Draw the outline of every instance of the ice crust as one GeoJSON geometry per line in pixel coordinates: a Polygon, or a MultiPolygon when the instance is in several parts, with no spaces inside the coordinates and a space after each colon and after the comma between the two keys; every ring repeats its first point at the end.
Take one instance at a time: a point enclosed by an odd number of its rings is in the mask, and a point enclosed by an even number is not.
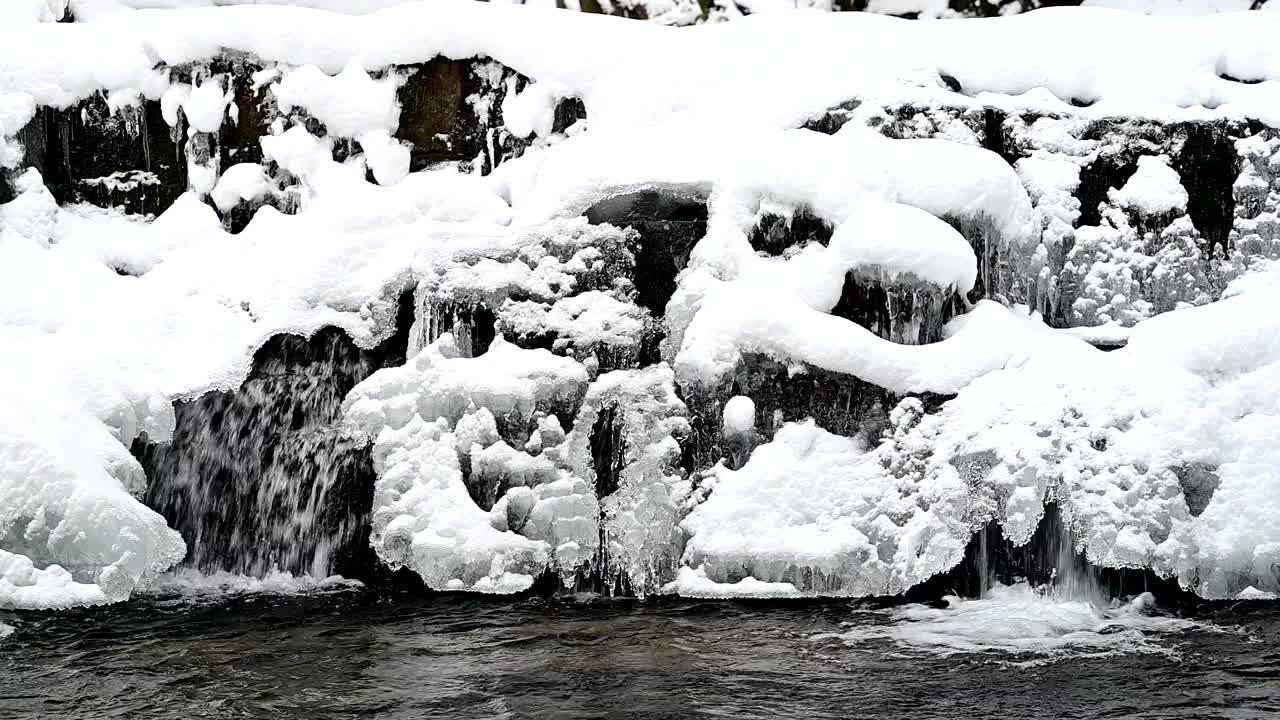
{"type": "MultiPolygon", "coordinates": [[[[774,12],[724,25],[681,30],[544,9],[441,0],[352,15],[298,7],[245,6],[136,11],[84,3],[86,23],[0,23],[0,165],[12,169],[13,199],[0,206],[0,347],[20,349],[0,356],[0,608],[62,607],[120,601],[184,557],[184,540],[140,501],[147,480],[127,449],[137,437],[163,442],[174,424],[171,401],[239,384],[254,352],[272,334],[338,326],[364,347],[390,336],[399,294],[413,288],[419,304],[408,363],[372,375],[346,399],[347,424],[370,443],[377,472],[372,542],[383,562],[415,571],[434,589],[516,593],[550,572],[566,586],[599,580],[641,594],[667,591],[707,597],[896,594],[956,564],[974,530],[994,519],[1016,543],[1030,538],[1048,500],[1058,503],[1092,562],[1115,567],[1148,567],[1209,598],[1277,594],[1280,406],[1280,269],[1244,261],[1216,303],[1192,276],[1155,305],[1131,291],[1189,265],[1176,251],[1195,239],[1189,192],[1165,155],[1143,155],[1130,179],[1107,194],[1098,225],[1078,228],[1080,177],[1102,150],[1058,117],[1042,117],[1027,131],[1038,147],[1014,167],[954,126],[931,139],[890,139],[865,127],[871,109],[832,135],[795,127],[849,98],[1016,110],[1087,120],[1122,115],[1172,121],[1246,118],[1280,124],[1280,55],[1272,50],[1278,16],[1231,13],[1192,21],[1098,10],[1051,10],[986,21],[915,23],[855,13],[774,12]],[[279,108],[322,125],[280,122],[261,142],[265,162],[212,167],[155,219],[56,201],[16,139],[41,106],[66,107],[98,91],[123,104],[159,98],[167,122],[182,114],[196,134],[236,122],[226,77],[171,82],[166,67],[205,62],[227,50],[275,63],[266,82],[279,108]],[[916,397],[901,400],[885,438],[848,439],[801,420],[759,437],[751,399],[734,396],[710,431],[741,439],[742,460],[687,472],[680,445],[696,432],[683,393],[725,390],[747,353],[855,377],[896,394],[955,394],[932,415],[916,397]],[[397,139],[399,66],[435,58],[491,57],[536,81],[505,102],[512,134],[531,139],[528,151],[483,177],[446,164],[410,174],[409,149],[397,139]],[[706,204],[707,224],[665,308],[641,308],[617,263],[634,265],[637,234],[578,218],[599,201],[653,189],[706,204]],[[932,345],[898,345],[833,312],[849,272],[954,298],[963,311],[932,345]],[[1037,283],[1049,252],[1065,252],[1084,277],[1072,318],[1128,341],[1113,354],[1046,327],[1035,310],[991,299],[967,303],[993,257],[1037,283]],[[752,250],[748,236],[764,215],[804,211],[831,225],[831,237],[770,258],[752,250]],[[493,311],[498,337],[476,358],[460,333],[431,323],[445,300],[493,311]],[[298,203],[292,216],[267,203],[233,236],[215,212],[271,198],[287,179],[298,203]],[[581,97],[589,119],[567,134],[551,132],[557,99],[581,97]],[[1153,215],[1176,242],[1150,263],[1140,241],[1153,215]],[[661,359],[638,366],[663,310],[661,359]],[[760,53],[779,36],[803,38],[790,53],[760,53]],[[1211,485],[1207,506],[1193,516],[1187,498],[1211,485]],[[1074,39],[1085,33],[1103,49],[1082,58],[1074,39]]],[[[1237,148],[1243,164],[1234,190],[1264,209],[1234,226],[1259,242],[1273,234],[1277,142],[1250,138],[1237,148]]],[[[61,9],[34,2],[34,21],[61,9]]]]}

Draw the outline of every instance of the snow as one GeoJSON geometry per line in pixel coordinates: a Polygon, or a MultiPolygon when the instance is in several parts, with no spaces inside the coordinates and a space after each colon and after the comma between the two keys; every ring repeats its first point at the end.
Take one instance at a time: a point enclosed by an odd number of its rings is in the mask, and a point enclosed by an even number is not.
{"type": "Polygon", "coordinates": [[[1273,600],[1280,599],[1280,597],[1277,593],[1261,591],[1254,587],[1250,586],[1236,594],[1236,599],[1243,600],[1273,600]]]}
{"type": "Polygon", "coordinates": [[[42,22],[40,23],[54,22],[63,17],[67,4],[67,0],[13,0],[0,8],[0,22],[15,25],[21,23],[42,22]]]}
{"type": "Polygon", "coordinates": [[[1016,349],[1009,341],[1023,321],[995,302],[981,300],[970,313],[952,321],[946,329],[950,336],[941,342],[919,346],[908,346],[884,340],[857,324],[816,310],[801,301],[755,283],[741,282],[718,287],[714,295],[709,293],[686,330],[674,367],[682,383],[714,386],[737,366],[743,352],[759,352],[774,358],[807,363],[823,369],[847,374],[897,392],[954,392],[986,373],[1004,366],[1016,349]]]}
{"type": "Polygon", "coordinates": [[[283,77],[271,87],[277,103],[282,111],[287,113],[295,106],[302,108],[311,116],[323,123],[331,136],[353,138],[379,131],[386,133],[394,132],[398,125],[399,109],[395,94],[401,79],[393,72],[378,80],[371,78],[359,61],[353,58],[338,75],[330,76],[314,65],[307,65],[297,69],[286,71],[283,77]]]}
{"type": "MultiPolygon", "coordinates": [[[[224,52],[262,58],[262,82],[284,114],[261,141],[264,164],[192,162],[191,190],[153,220],[86,206],[59,206],[34,168],[11,175],[16,198],[0,207],[0,345],[22,349],[0,359],[0,607],[63,607],[121,601],[183,559],[185,542],[141,501],[147,481],[127,447],[140,436],[162,442],[174,428],[172,401],[238,385],[265,338],[337,325],[365,348],[391,335],[398,295],[412,288],[417,309],[407,364],[374,373],[345,399],[348,428],[370,443],[377,473],[371,531],[378,557],[441,590],[516,593],[550,571],[568,585],[593,573],[643,594],[665,591],[712,597],[899,593],[956,563],[975,528],[996,519],[1015,542],[1029,538],[1048,500],[1059,503],[1092,562],[1153,569],[1210,598],[1279,593],[1278,456],[1280,377],[1280,269],[1247,262],[1217,303],[1196,274],[1188,194],[1167,157],[1145,149],[1131,180],[1109,193],[1098,225],[1079,229],[1081,172],[1105,149],[1078,127],[1100,117],[1280,122],[1280,74],[1274,17],[1231,13],[1192,20],[1093,9],[1044,11],[993,20],[910,22],[858,13],[768,11],[765,17],[683,30],[578,13],[443,0],[346,15],[312,8],[137,0],[187,9],[132,12],[113,0],[77,0],[75,24],[45,22],[60,8],[40,2],[0,25],[0,164],[20,170],[24,152],[15,139],[40,106],[66,107],[99,91],[116,104],[154,98],[172,127],[182,112],[194,133],[216,133],[229,119],[230,77],[205,74],[200,64],[224,52]],[[930,416],[918,398],[903,398],[886,437],[839,437],[806,420],[758,437],[753,399],[736,395],[722,407],[723,436],[739,440],[728,463],[685,471],[681,445],[697,429],[682,398],[693,390],[724,391],[746,353],[856,377],[896,394],[956,394],[930,416]],[[534,79],[502,102],[508,133],[537,141],[484,177],[446,164],[410,174],[410,147],[396,139],[402,67],[436,57],[488,57],[534,79]],[[708,220],[659,322],[636,302],[637,231],[590,225],[579,215],[601,201],[654,189],[707,205],[708,220]],[[886,101],[1050,113],[1018,129],[1034,148],[1012,168],[958,121],[927,139],[890,139],[864,126],[886,101]],[[895,343],[832,313],[848,277],[966,307],[931,344],[895,343]],[[997,270],[1045,286],[1051,256],[1079,271],[1080,295],[1063,314],[1080,329],[1053,332],[1027,307],[963,297],[997,270]],[[830,225],[831,238],[766,258],[748,240],[764,216],[804,212],[830,225]],[[452,314],[459,308],[489,310],[499,335],[479,357],[452,314]],[[265,202],[240,234],[228,234],[217,212],[262,203],[280,191],[296,202],[296,216],[265,202]],[[557,100],[581,97],[591,120],[566,137],[550,137],[557,100]],[[832,136],[795,127],[856,96],[850,122],[832,136]],[[599,468],[592,438],[598,421],[625,440],[599,468]],[[636,370],[644,341],[662,334],[661,361],[636,370]],[[1186,499],[1216,478],[1205,511],[1193,517],[1186,499]],[[1080,340],[1127,340],[1126,348],[1104,355],[1080,340]],[[195,86],[170,80],[170,69],[194,64],[195,86]],[[1076,38],[1088,35],[1100,50],[1081,56],[1076,38]],[[1141,293],[1168,280],[1156,302],[1141,293]]],[[[1236,228],[1261,244],[1272,221],[1275,147],[1261,141],[1243,144],[1236,192],[1261,208],[1236,228]]],[[[107,175],[99,183],[120,190],[146,176],[107,175]]],[[[357,12],[352,2],[306,2],[357,12]]]]}
{"type": "Polygon", "coordinates": [[[43,569],[37,569],[27,557],[0,550],[0,604],[9,609],[42,609],[105,604],[122,598],[111,598],[98,584],[76,582],[69,571],[57,565],[50,565],[43,569]]]}
{"type": "Polygon", "coordinates": [[[1117,191],[1111,191],[1108,196],[1110,200],[1120,206],[1147,216],[1186,211],[1188,195],[1183,187],[1179,175],[1168,164],[1168,158],[1144,156],[1138,158],[1136,173],[1117,191]]]}
{"type": "Polygon", "coordinates": [[[1042,10],[1013,17],[957,23],[920,23],[865,13],[776,12],[725,24],[679,29],[546,8],[447,1],[403,4],[356,16],[297,7],[256,6],[204,7],[153,13],[112,13],[72,29],[42,22],[3,34],[7,58],[25,57],[22,74],[5,73],[4,90],[32,93],[40,104],[64,105],[97,89],[137,88],[149,97],[164,90],[156,87],[155,58],[174,66],[207,58],[226,48],[337,74],[356,58],[366,70],[443,55],[453,57],[488,56],[541,81],[557,83],[585,100],[593,124],[625,126],[705,113],[758,127],[781,128],[854,96],[873,97],[892,92],[965,102],[965,97],[1006,106],[1033,88],[1046,87],[1045,109],[1066,110],[1072,98],[1095,101],[1081,114],[1097,117],[1131,114],[1176,118],[1249,115],[1275,120],[1277,89],[1269,84],[1230,83],[1217,75],[1259,80],[1280,74],[1267,48],[1274,33],[1274,15],[1227,13],[1195,18],[1157,17],[1098,8],[1042,10]],[[795,53],[759,53],[780,33],[807,39],[795,53]],[[1101,51],[1080,57],[1074,38],[1092,32],[1101,51]],[[965,95],[955,95],[938,81],[940,71],[958,80],[965,95]],[[678,72],[691,66],[714,69],[703,73],[678,72]],[[920,83],[913,91],[901,87],[902,81],[920,83]],[[661,55],[641,48],[662,45],[661,55]]]}
{"type": "Polygon", "coordinates": [[[725,434],[744,435],[749,433],[755,429],[756,411],[754,402],[748,397],[739,395],[731,398],[725,403],[723,411],[723,426],[725,434]]]}
{"type": "Polygon", "coordinates": [[[691,598],[713,598],[717,599],[738,598],[784,598],[800,596],[799,591],[792,584],[783,582],[777,583],[762,582],[749,576],[733,583],[721,583],[710,580],[703,568],[690,568],[686,566],[680,568],[676,579],[664,587],[665,592],[691,598]]]}
{"type": "MultiPolygon", "coordinates": [[[[466,490],[458,456],[476,456],[483,445],[460,441],[471,417],[481,412],[491,425],[496,415],[507,427],[520,428],[534,418],[535,410],[546,412],[555,407],[575,404],[586,390],[587,373],[578,362],[540,350],[523,350],[497,338],[485,354],[475,358],[458,357],[453,335],[445,334],[413,357],[405,367],[380,370],[355,388],[343,403],[348,424],[374,442],[374,464],[379,478],[375,487],[372,542],[381,559],[393,567],[410,567],[433,589],[506,593],[527,589],[549,564],[552,549],[561,552],[561,542],[550,545],[542,538],[531,538],[490,525],[490,514],[478,506],[466,490]]],[[[495,429],[485,434],[487,446],[500,442],[495,429]]]]}
{"type": "Polygon", "coordinates": [[[715,469],[715,489],[681,524],[691,536],[685,551],[685,566],[699,568],[705,577],[716,583],[735,583],[747,577],[767,583],[787,583],[806,595],[894,595],[959,561],[971,532],[959,518],[967,492],[962,483],[918,485],[881,475],[866,467],[878,459],[866,457],[861,440],[833,435],[808,422],[784,425],[770,442],[757,448],[742,470],[715,469]]]}
{"type": "Polygon", "coordinates": [[[1232,12],[1249,10],[1253,4],[1253,0],[1083,0],[1082,6],[1119,9],[1151,15],[1178,15],[1197,16],[1225,12],[1232,12]]]}
{"type": "Polygon", "coordinates": [[[404,179],[409,173],[411,157],[409,146],[392,139],[386,129],[377,129],[365,133],[359,136],[359,142],[366,161],[377,182],[382,185],[393,185],[404,179]]]}
{"type": "Polygon", "coordinates": [[[269,181],[261,165],[256,163],[239,163],[227,168],[220,176],[210,196],[219,210],[225,212],[242,202],[255,202],[260,200],[266,195],[269,188],[269,181]]]}
{"type": "Polygon", "coordinates": [[[182,105],[183,112],[193,132],[215,133],[222,125],[231,96],[230,92],[224,90],[221,78],[211,77],[192,88],[182,105]]]}

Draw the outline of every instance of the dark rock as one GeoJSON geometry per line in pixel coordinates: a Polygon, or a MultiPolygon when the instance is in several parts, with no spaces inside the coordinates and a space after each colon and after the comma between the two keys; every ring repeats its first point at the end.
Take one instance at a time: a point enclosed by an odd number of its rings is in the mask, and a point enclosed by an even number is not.
{"type": "Polygon", "coordinates": [[[835,133],[848,122],[853,112],[861,105],[861,101],[857,99],[851,99],[830,108],[805,122],[801,128],[830,135],[835,133]]]}
{"type": "MultiPolygon", "coordinates": [[[[852,376],[807,366],[798,371],[792,366],[760,354],[747,353],[724,388],[684,387],[682,396],[690,411],[691,435],[685,448],[687,456],[681,463],[686,469],[697,470],[710,467],[731,453],[722,434],[723,403],[734,395],[747,395],[755,404],[758,442],[768,442],[784,422],[798,422],[811,418],[820,427],[834,434],[865,437],[874,443],[888,426],[888,414],[903,396],[852,376]]],[[[937,408],[948,396],[926,394],[921,396],[929,408],[937,408]]]]}
{"type": "Polygon", "coordinates": [[[848,271],[840,298],[830,314],[850,320],[866,328],[885,340],[901,344],[918,345],[941,341],[943,325],[964,309],[956,294],[919,281],[887,283],[874,274],[861,271],[848,271]]]}
{"type": "Polygon", "coordinates": [[[656,316],[662,316],[676,286],[676,276],[686,265],[693,246],[706,234],[707,208],[703,199],[650,190],[618,196],[601,201],[586,211],[586,216],[592,224],[608,223],[620,227],[635,229],[639,235],[638,246],[635,252],[635,286],[638,294],[637,302],[656,316]]]}
{"type": "Polygon", "coordinates": [[[112,114],[103,95],[97,94],[67,109],[39,108],[35,117],[20,133],[19,138],[25,149],[26,163],[40,171],[49,190],[60,203],[87,202],[104,207],[120,207],[129,212],[155,214],[162,212],[187,188],[187,169],[180,128],[172,129],[166,124],[158,101],[147,101],[112,114]]]}
{"type": "Polygon", "coordinates": [[[1179,151],[1172,154],[1172,164],[1189,196],[1187,211],[1200,234],[1208,241],[1210,248],[1221,245],[1224,255],[1229,251],[1229,237],[1234,218],[1235,203],[1233,185],[1240,172],[1241,162],[1235,150],[1234,142],[1238,134],[1224,124],[1185,123],[1177,126],[1175,141],[1179,151]]]}
{"type": "Polygon", "coordinates": [[[790,217],[771,214],[764,215],[748,237],[753,249],[774,256],[781,256],[787,248],[802,246],[809,243],[818,243],[826,247],[830,242],[834,229],[831,224],[813,214],[806,208],[800,208],[790,217]]]}
{"type": "Polygon", "coordinates": [[[1137,156],[1119,156],[1105,154],[1080,170],[1080,184],[1076,196],[1081,205],[1080,216],[1077,226],[1096,225],[1101,223],[1100,207],[1107,199],[1109,190],[1122,188],[1137,171],[1137,156]]]}
{"type": "Polygon", "coordinates": [[[239,163],[263,163],[263,156],[260,139],[270,134],[270,126],[278,112],[264,92],[253,88],[252,75],[258,69],[251,65],[240,64],[234,66],[228,76],[237,118],[226,117],[219,135],[220,168],[225,169],[239,163]]]}
{"type": "Polygon", "coordinates": [[[468,305],[446,301],[434,303],[427,309],[427,318],[431,325],[428,343],[446,333],[452,333],[462,357],[477,357],[487,351],[496,336],[496,319],[493,311],[481,304],[468,305]]]}
{"type": "Polygon", "coordinates": [[[626,447],[623,432],[623,424],[617,416],[619,406],[615,402],[601,408],[591,431],[589,438],[596,480],[596,496],[601,499],[617,491],[621,478],[621,474],[626,465],[625,458],[626,447]]]}

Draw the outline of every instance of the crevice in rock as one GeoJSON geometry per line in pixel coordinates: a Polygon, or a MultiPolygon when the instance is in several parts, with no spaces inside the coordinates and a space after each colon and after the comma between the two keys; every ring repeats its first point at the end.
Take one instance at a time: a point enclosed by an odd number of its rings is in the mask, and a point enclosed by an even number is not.
{"type": "Polygon", "coordinates": [[[1021,156],[1017,150],[1016,145],[1005,135],[1004,124],[1007,117],[1005,112],[996,108],[986,107],[983,112],[983,123],[982,144],[984,148],[999,155],[1010,165],[1014,165],[1021,156]]]}
{"type": "Polygon", "coordinates": [[[601,409],[593,425],[589,438],[594,469],[596,476],[596,494],[601,500],[617,491],[625,464],[625,444],[622,424],[615,421],[618,410],[618,404],[614,402],[601,409]]]}

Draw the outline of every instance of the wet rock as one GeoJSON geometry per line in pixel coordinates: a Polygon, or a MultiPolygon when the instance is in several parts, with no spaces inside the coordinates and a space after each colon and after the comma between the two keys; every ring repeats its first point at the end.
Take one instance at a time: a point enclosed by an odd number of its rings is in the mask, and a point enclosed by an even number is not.
{"type": "Polygon", "coordinates": [[[261,163],[263,159],[260,138],[270,134],[270,124],[280,114],[266,89],[254,87],[253,74],[261,70],[259,66],[246,58],[224,57],[214,71],[227,73],[229,88],[232,95],[231,103],[233,108],[224,122],[220,132],[218,145],[221,167],[226,168],[239,163],[261,163]]]}
{"type": "Polygon", "coordinates": [[[1189,512],[1193,517],[1197,517],[1204,512],[1221,482],[1216,466],[1203,463],[1191,463],[1172,469],[1182,488],[1189,512]]]}
{"type": "MultiPolygon", "coordinates": [[[[818,426],[834,434],[864,437],[875,443],[888,425],[889,413],[902,397],[890,391],[852,376],[807,366],[786,364],[760,354],[746,353],[725,388],[684,387],[684,398],[689,408],[692,431],[688,442],[685,465],[695,470],[709,468],[734,450],[725,443],[721,425],[724,400],[735,395],[745,395],[755,403],[757,441],[768,442],[783,424],[812,418],[818,426]]],[[[922,398],[930,408],[936,408],[947,396],[925,394],[922,398]]]]}
{"type": "Polygon", "coordinates": [[[943,325],[963,310],[962,304],[954,292],[947,291],[919,280],[900,278],[891,281],[874,272],[856,270],[847,272],[840,299],[832,309],[830,314],[848,319],[866,328],[883,339],[900,344],[917,345],[941,341],[943,325]]]}
{"type": "Polygon", "coordinates": [[[1180,150],[1174,156],[1173,166],[1180,176],[1189,198],[1187,211],[1196,227],[1212,248],[1220,245],[1224,254],[1230,251],[1229,238],[1234,218],[1235,202],[1232,189],[1241,169],[1241,160],[1235,151],[1234,142],[1242,130],[1227,123],[1187,124],[1178,126],[1174,140],[1180,150]]]}
{"type": "Polygon", "coordinates": [[[635,254],[635,283],[638,303],[656,316],[661,316],[676,287],[675,277],[686,266],[693,247],[706,233],[707,211],[704,199],[648,190],[605,199],[586,211],[586,218],[593,224],[609,224],[619,227],[635,229],[639,237],[635,254]]]}
{"type": "Polygon", "coordinates": [[[590,445],[596,479],[595,485],[597,497],[602,499],[617,491],[625,463],[625,448],[622,422],[616,422],[618,411],[618,405],[615,401],[600,409],[590,432],[590,445]]]}
{"type": "Polygon", "coordinates": [[[87,202],[104,207],[120,207],[132,213],[158,214],[168,207],[187,188],[187,167],[184,147],[179,135],[166,124],[158,101],[142,101],[140,105],[126,106],[113,113],[102,94],[95,95],[67,109],[39,107],[34,118],[20,133],[19,139],[25,150],[25,163],[40,171],[47,186],[59,203],[87,202]]]}
{"type": "Polygon", "coordinates": [[[429,344],[445,333],[452,333],[462,357],[477,357],[485,352],[496,336],[494,312],[483,304],[433,300],[428,298],[419,308],[418,315],[423,318],[426,335],[424,345],[429,344]]]}
{"type": "Polygon", "coordinates": [[[749,235],[750,244],[754,250],[773,256],[781,256],[788,248],[801,247],[810,243],[817,243],[825,246],[829,244],[834,229],[831,224],[813,214],[806,208],[801,208],[789,217],[770,213],[763,216],[749,235]]]}

